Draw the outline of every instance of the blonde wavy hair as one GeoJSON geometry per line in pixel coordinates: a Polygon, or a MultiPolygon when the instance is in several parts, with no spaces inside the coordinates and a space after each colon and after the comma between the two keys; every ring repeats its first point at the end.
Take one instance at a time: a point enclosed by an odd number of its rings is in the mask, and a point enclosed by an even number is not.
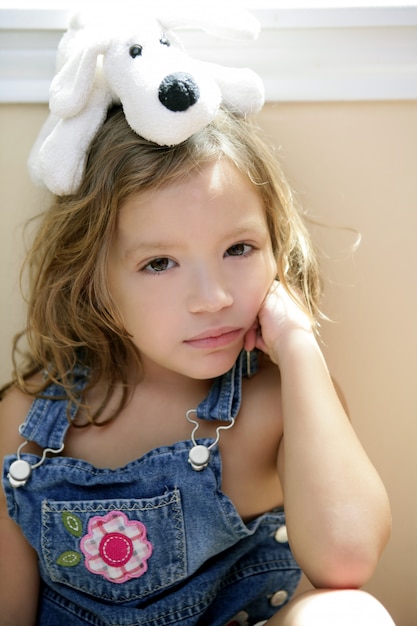
{"type": "Polygon", "coordinates": [[[119,386],[125,391],[111,417],[116,416],[128,401],[131,367],[140,376],[140,355],[124,326],[107,288],[106,271],[109,249],[116,231],[119,206],[126,198],[141,191],[163,188],[188,176],[207,162],[226,157],[257,187],[263,201],[277,267],[277,277],[293,297],[297,298],[313,318],[319,317],[320,280],[317,258],[301,213],[295,204],[291,190],[280,168],[273,150],[253,122],[240,119],[222,110],[211,124],[181,144],[173,147],[162,147],[144,140],[130,129],[120,108],[114,106],[92,144],[80,189],[73,195],[55,198],[49,210],[43,215],[24,267],[28,275],[28,309],[26,329],[14,341],[14,382],[23,392],[40,395],[51,382],[59,382],[72,402],[82,403],[75,390],[74,369],[78,366],[89,368],[88,389],[105,380],[106,392],[100,407],[88,417],[90,422],[101,423],[100,415],[119,386]],[[27,382],[36,372],[44,371],[42,382],[36,386],[27,382]],[[17,346],[24,335],[28,343],[24,357],[17,346]]]}

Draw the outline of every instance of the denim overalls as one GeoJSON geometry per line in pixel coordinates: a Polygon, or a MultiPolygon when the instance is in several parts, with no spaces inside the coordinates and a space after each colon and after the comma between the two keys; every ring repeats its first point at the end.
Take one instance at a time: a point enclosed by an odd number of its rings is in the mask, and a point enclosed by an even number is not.
{"type": "MultiPolygon", "coordinates": [[[[264,514],[245,525],[231,502],[221,491],[221,458],[213,439],[197,439],[193,436],[190,440],[155,449],[120,469],[98,469],[84,461],[48,453],[45,459],[22,452],[5,458],[3,479],[10,515],[21,527],[28,540],[38,553],[42,583],[38,619],[38,626],[167,626],[172,624],[209,626],[240,625],[250,626],[267,619],[292,596],[300,577],[300,570],[291,553],[286,537],[284,511],[279,509],[264,514]],[[30,476],[18,487],[13,479],[25,465],[31,467],[30,476]],[[209,463],[201,469],[198,464],[211,445],[209,463]]],[[[60,449],[69,425],[66,412],[67,401],[62,400],[62,388],[52,384],[46,392],[50,398],[35,400],[21,429],[24,438],[37,443],[43,448],[60,449]]],[[[197,418],[232,421],[238,415],[241,399],[242,376],[247,374],[246,352],[229,372],[215,380],[207,397],[196,409],[197,418]]],[[[256,354],[251,354],[251,371],[256,370],[256,354]]],[[[86,374],[80,371],[80,389],[85,384],[86,374]]]]}

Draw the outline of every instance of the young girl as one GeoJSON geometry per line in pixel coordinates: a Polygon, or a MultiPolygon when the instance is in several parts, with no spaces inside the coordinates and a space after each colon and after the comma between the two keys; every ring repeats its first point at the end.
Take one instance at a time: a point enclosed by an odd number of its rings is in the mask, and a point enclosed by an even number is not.
{"type": "Polygon", "coordinates": [[[325,364],[315,333],[320,291],[317,262],[305,228],[273,156],[252,125],[222,110],[213,122],[176,147],[161,147],[144,140],[129,128],[121,109],[114,107],[94,140],[79,191],[57,199],[44,217],[28,259],[31,278],[27,330],[27,359],[17,367],[15,382],[3,393],[0,421],[0,446],[4,464],[0,525],[1,626],[60,625],[130,626],[258,624],[289,626],[393,625],[386,611],[374,598],[358,590],[372,575],[390,533],[390,515],[386,492],[354,433],[325,364]],[[292,600],[302,569],[316,589],[292,600]]]}

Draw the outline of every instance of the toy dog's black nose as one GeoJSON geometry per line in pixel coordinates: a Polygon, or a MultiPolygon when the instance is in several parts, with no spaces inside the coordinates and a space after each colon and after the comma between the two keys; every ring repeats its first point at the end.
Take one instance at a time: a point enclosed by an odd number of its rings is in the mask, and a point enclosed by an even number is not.
{"type": "Polygon", "coordinates": [[[174,112],[185,111],[198,101],[200,94],[198,86],[191,75],[183,72],[178,72],[173,74],[166,76],[160,84],[158,96],[161,103],[168,109],[174,112]]]}

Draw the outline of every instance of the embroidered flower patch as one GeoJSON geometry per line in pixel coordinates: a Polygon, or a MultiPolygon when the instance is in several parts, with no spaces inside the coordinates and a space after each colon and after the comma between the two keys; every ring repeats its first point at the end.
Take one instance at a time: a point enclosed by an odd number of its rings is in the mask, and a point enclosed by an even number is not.
{"type": "Polygon", "coordinates": [[[90,519],[88,525],[88,533],[81,538],[80,547],[85,557],[85,565],[91,573],[101,575],[112,583],[123,583],[130,579],[141,577],[148,569],[147,561],[152,553],[152,545],[146,538],[146,528],[140,521],[129,521],[125,514],[119,511],[113,511],[104,516],[97,516],[90,519]]]}

